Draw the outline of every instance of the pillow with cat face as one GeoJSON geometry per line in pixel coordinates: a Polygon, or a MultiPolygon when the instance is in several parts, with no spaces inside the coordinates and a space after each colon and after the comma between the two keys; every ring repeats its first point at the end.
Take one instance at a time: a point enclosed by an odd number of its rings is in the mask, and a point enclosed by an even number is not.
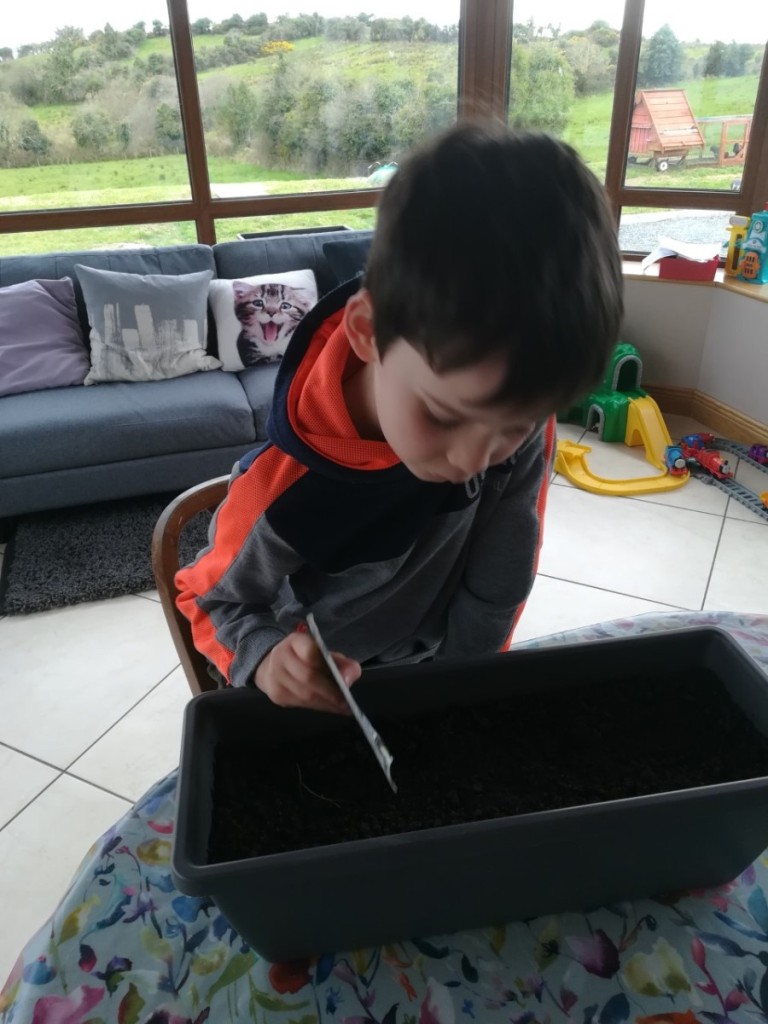
{"type": "Polygon", "coordinates": [[[224,370],[239,371],[249,366],[273,362],[281,358],[296,327],[307,312],[316,304],[318,297],[314,273],[309,269],[239,278],[235,280],[213,279],[209,286],[209,301],[215,319],[218,342],[218,354],[224,370]]]}

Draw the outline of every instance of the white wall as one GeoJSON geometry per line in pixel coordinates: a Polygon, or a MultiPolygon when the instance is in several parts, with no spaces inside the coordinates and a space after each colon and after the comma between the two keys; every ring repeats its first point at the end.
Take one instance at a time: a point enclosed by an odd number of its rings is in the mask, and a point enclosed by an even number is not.
{"type": "Polygon", "coordinates": [[[699,374],[713,301],[718,290],[713,287],[663,282],[653,278],[644,280],[628,277],[625,281],[625,318],[622,339],[635,345],[643,358],[643,381],[649,384],[672,386],[694,389],[698,387],[699,374]]]}
{"type": "Polygon", "coordinates": [[[643,359],[643,380],[650,385],[663,385],[697,389],[747,416],[768,424],[768,302],[718,286],[685,284],[629,277],[624,279],[626,312],[622,340],[635,344],[643,359]]]}
{"type": "Polygon", "coordinates": [[[768,302],[755,300],[724,289],[717,289],[708,328],[698,385],[699,390],[715,397],[724,403],[763,423],[768,423],[768,302]]]}

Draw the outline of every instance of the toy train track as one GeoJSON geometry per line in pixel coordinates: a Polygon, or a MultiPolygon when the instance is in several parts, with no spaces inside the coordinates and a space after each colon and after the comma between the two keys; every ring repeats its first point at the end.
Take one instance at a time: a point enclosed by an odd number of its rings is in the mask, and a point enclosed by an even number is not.
{"type": "Polygon", "coordinates": [[[764,464],[750,457],[749,453],[750,449],[747,445],[719,437],[715,437],[712,443],[712,447],[720,451],[736,455],[747,464],[756,468],[768,474],[768,463],[764,464]]]}
{"type": "MultiPolygon", "coordinates": [[[[720,479],[701,467],[691,467],[691,472],[693,476],[717,487],[746,507],[756,515],[768,521],[768,509],[757,495],[731,478],[720,479]]],[[[715,444],[720,448],[719,439],[715,444]]]]}

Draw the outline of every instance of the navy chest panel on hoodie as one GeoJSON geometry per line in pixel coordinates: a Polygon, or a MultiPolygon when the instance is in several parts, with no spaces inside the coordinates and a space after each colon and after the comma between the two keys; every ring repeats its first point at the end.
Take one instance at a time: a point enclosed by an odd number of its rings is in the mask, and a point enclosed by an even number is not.
{"type": "Polygon", "coordinates": [[[356,564],[383,561],[403,555],[435,517],[469,507],[478,500],[479,487],[419,482],[402,464],[387,470],[355,473],[352,479],[334,479],[309,471],[273,502],[265,514],[273,529],[311,565],[326,572],[340,572],[356,564]]]}

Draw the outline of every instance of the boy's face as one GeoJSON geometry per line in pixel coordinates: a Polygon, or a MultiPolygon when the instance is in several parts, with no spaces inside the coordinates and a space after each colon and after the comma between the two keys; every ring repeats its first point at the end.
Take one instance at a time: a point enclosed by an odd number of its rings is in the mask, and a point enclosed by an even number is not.
{"type": "Polygon", "coordinates": [[[400,459],[415,476],[425,481],[460,483],[511,457],[537,426],[537,418],[529,412],[487,402],[498,390],[505,368],[500,361],[489,360],[472,366],[439,374],[435,372],[417,350],[402,339],[394,343],[382,358],[372,364],[372,391],[377,419],[383,436],[400,459]]]}
{"type": "Polygon", "coordinates": [[[501,384],[505,366],[500,359],[488,359],[472,366],[437,374],[417,349],[401,338],[393,343],[381,358],[372,335],[369,301],[364,290],[349,301],[345,323],[352,348],[365,365],[360,372],[358,419],[370,436],[377,433],[385,439],[398,457],[416,477],[425,481],[461,483],[512,456],[534,430],[546,411],[511,407],[507,404],[489,404],[501,384]]]}

